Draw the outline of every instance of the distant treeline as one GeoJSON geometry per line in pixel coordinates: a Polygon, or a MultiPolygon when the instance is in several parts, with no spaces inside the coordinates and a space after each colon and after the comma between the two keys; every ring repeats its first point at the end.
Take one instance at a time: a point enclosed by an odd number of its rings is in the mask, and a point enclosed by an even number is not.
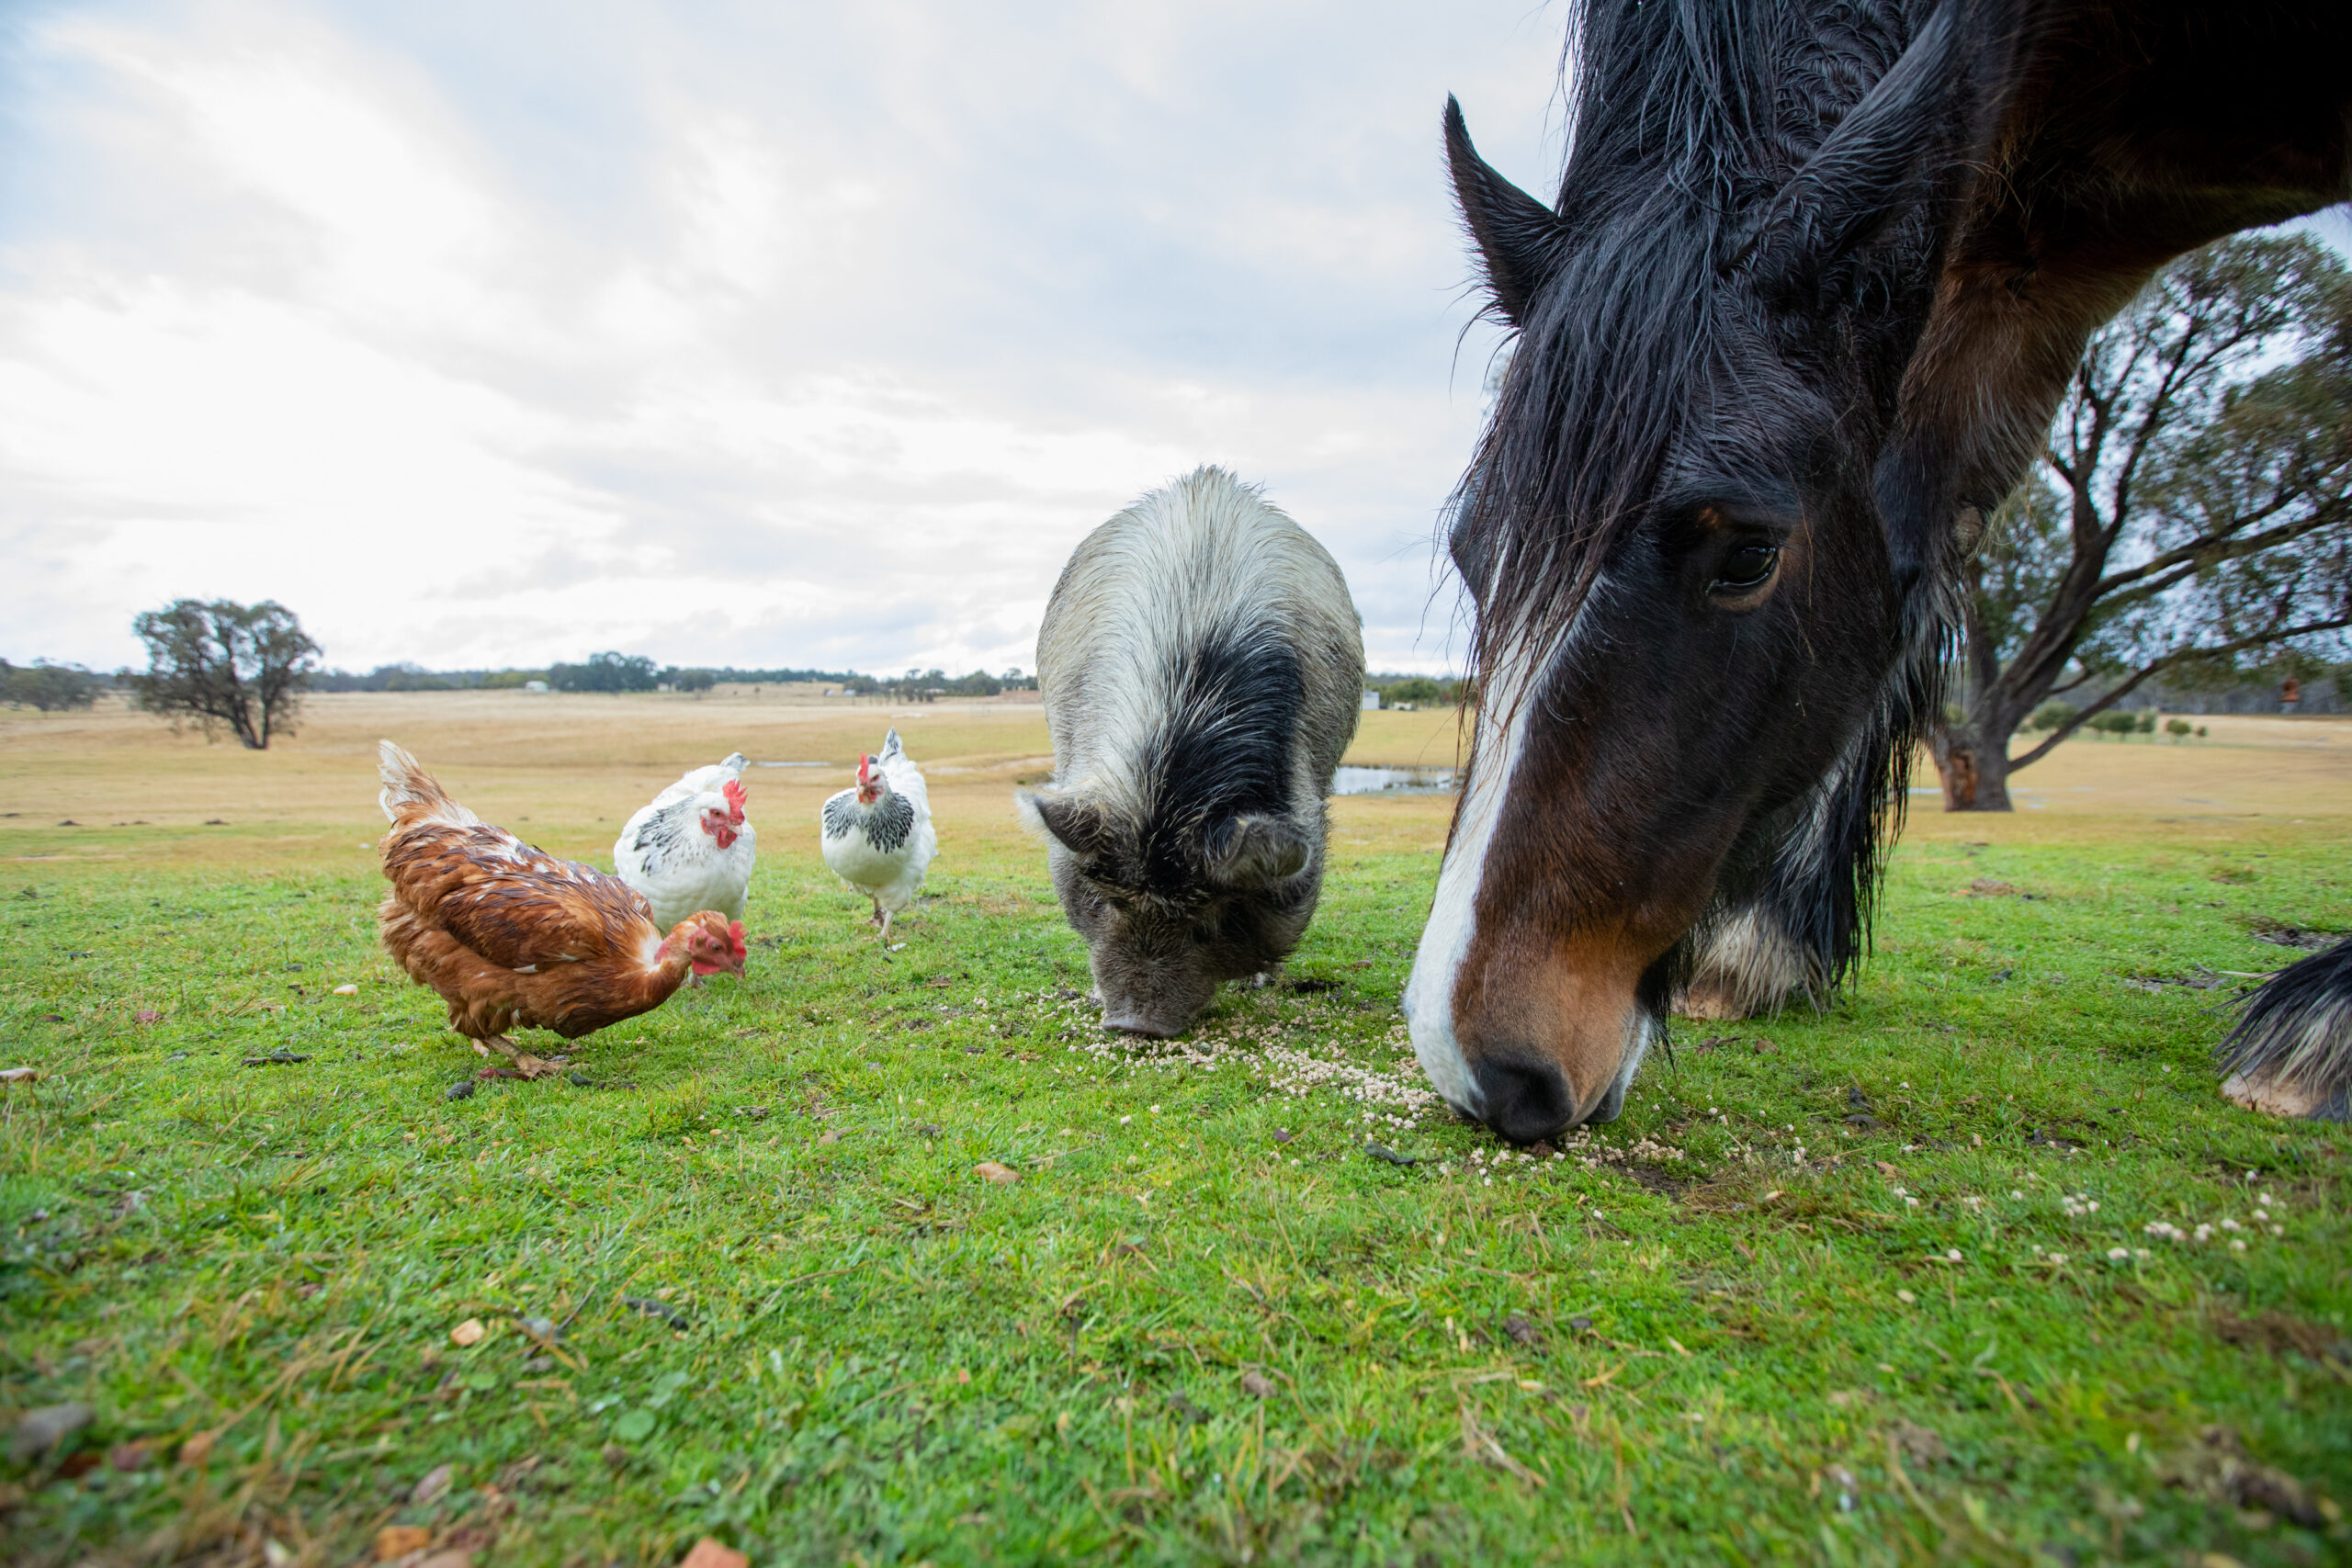
{"type": "Polygon", "coordinates": [[[1466,682],[1458,677],[1432,677],[1425,675],[1381,672],[1366,674],[1363,682],[1364,689],[1381,692],[1384,706],[1392,707],[1399,704],[1459,705],[1466,682]]]}
{"type": "Polygon", "coordinates": [[[14,708],[32,707],[47,713],[93,707],[97,693],[111,686],[115,679],[75,664],[60,664],[40,658],[28,666],[18,666],[0,658],[0,701],[14,708]]]}
{"type": "Polygon", "coordinates": [[[362,674],[337,669],[313,673],[309,689],[327,693],[517,689],[537,681],[559,692],[630,693],[662,690],[702,692],[719,684],[765,685],[812,683],[832,686],[850,693],[920,700],[939,696],[993,696],[1005,690],[1034,688],[1035,680],[1016,668],[993,676],[982,670],[952,678],[940,670],[911,671],[897,677],[817,669],[660,666],[650,657],[604,650],[579,663],[558,662],[540,669],[429,670],[413,662],[382,665],[362,674]]]}

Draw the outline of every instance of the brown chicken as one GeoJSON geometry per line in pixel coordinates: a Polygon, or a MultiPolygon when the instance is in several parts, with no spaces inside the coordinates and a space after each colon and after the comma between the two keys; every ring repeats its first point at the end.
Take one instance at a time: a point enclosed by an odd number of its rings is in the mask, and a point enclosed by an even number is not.
{"type": "Polygon", "coordinates": [[[529,1077],[557,1071],[557,1066],[526,1054],[505,1036],[509,1030],[541,1027],[571,1040],[659,1007],[692,975],[742,974],[747,955],[742,926],[712,910],[695,912],[665,934],[654,924],[649,900],[623,882],[587,865],[549,856],[454,802],[403,749],[386,739],[379,743],[380,803],[392,826],[381,842],[382,868],[392,890],[379,908],[380,940],[413,980],[440,993],[458,1033],[506,1054],[529,1077]]]}

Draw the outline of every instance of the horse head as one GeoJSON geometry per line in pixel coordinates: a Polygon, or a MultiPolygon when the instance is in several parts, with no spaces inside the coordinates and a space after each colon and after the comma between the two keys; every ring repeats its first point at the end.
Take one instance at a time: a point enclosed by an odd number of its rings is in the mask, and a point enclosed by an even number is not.
{"type": "Polygon", "coordinates": [[[1781,25],[1718,6],[1588,7],[1574,152],[1556,207],[1521,193],[1479,158],[1450,102],[1445,138],[1465,224],[1485,263],[1490,306],[1518,333],[1481,446],[1454,499],[1450,550],[1477,610],[1474,653],[1477,709],[1469,767],[1406,1001],[1417,1053],[1443,1096],[1514,1142],[1612,1117],[1703,942],[1745,939],[1758,963],[1787,962],[1781,932],[1727,929],[1740,897],[1784,869],[1789,842],[1815,834],[1848,879],[1899,781],[1905,653],[1937,626],[1920,606],[1937,562],[1888,526],[1881,479],[1905,376],[1934,304],[1945,236],[2007,86],[2017,28],[2003,7],[1947,3],[1848,38],[1840,70],[1806,78],[1847,98],[1791,107],[1757,95],[1756,56],[1816,45],[1798,7],[1765,7],[1781,25]]]}

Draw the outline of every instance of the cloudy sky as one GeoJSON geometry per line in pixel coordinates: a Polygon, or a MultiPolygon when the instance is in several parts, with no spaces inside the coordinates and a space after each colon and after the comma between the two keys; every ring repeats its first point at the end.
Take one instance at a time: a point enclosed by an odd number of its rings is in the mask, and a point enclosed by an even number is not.
{"type": "Polygon", "coordinates": [[[532,2],[14,4],[0,23],[0,656],[132,662],[131,615],[183,594],[284,601],[342,666],[537,664],[612,647],[683,663],[1030,667],[1043,598],[1073,543],[1135,495],[1206,460],[1252,478],[1335,552],[1351,579],[1374,667],[1442,669],[1458,660],[1451,594],[1432,573],[1435,515],[1471,445],[1494,334],[1475,325],[1436,134],[1444,93],[1460,92],[1488,156],[1539,189],[1558,166],[1560,8],[1525,0],[1320,4],[536,3],[532,2]]]}

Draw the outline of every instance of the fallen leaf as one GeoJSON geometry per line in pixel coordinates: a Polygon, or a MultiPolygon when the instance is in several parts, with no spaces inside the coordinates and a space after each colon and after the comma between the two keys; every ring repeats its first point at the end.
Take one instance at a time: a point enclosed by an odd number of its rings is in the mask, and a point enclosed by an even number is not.
{"type": "Polygon", "coordinates": [[[118,1472],[130,1473],[144,1469],[152,1457],[154,1444],[147,1440],[136,1440],[118,1444],[108,1451],[107,1460],[108,1465],[118,1472]]]}
{"type": "Polygon", "coordinates": [[[433,1553],[417,1563],[417,1568],[474,1568],[475,1555],[470,1550],[448,1550],[433,1553]]]}
{"type": "Polygon", "coordinates": [[[193,1434],[182,1443],[177,1455],[179,1464],[191,1466],[203,1464],[208,1460],[218,1435],[209,1429],[193,1434]]]}
{"type": "Polygon", "coordinates": [[[698,1540],[681,1562],[678,1568],[748,1568],[749,1559],[744,1553],[733,1550],[707,1536],[698,1540]]]}
{"type": "Polygon", "coordinates": [[[840,1140],[842,1134],[838,1129],[829,1129],[815,1141],[820,1145],[829,1145],[837,1144],[840,1140]]]}
{"type": "Polygon", "coordinates": [[[411,1503],[419,1506],[427,1505],[436,1500],[449,1491],[453,1475],[453,1465],[445,1462],[427,1472],[415,1485],[411,1494],[411,1503]]]}
{"type": "Polygon", "coordinates": [[[469,1318],[457,1325],[450,1331],[449,1337],[452,1342],[461,1348],[469,1347],[481,1341],[486,1334],[486,1327],[479,1318],[469,1318]]]}
{"type": "Polygon", "coordinates": [[[1826,1396],[1827,1403],[1836,1407],[1846,1408],[1862,1405],[1872,1402],[1876,1396],[1871,1391],[1859,1389],[1831,1390],[1826,1396]]]}
{"type": "Polygon", "coordinates": [[[431,1532],[421,1526],[388,1526],[379,1530],[374,1542],[374,1559],[380,1562],[390,1562],[424,1550],[430,1544],[431,1532]]]}
{"type": "Polygon", "coordinates": [[[40,1069],[28,1066],[17,1066],[0,1069],[0,1083],[10,1083],[36,1081],[44,1075],[40,1069]]]}
{"type": "Polygon", "coordinates": [[[983,1161],[975,1166],[975,1171],[989,1183],[1007,1185],[1017,1183],[1021,1179],[1020,1174],[1011,1168],[994,1161],[983,1161]]]}
{"type": "Polygon", "coordinates": [[[345,984],[333,988],[332,994],[339,996],[355,996],[358,994],[359,987],[355,984],[345,984]]]}
{"type": "Polygon", "coordinates": [[[138,1010],[133,1016],[135,1021],[143,1025],[160,1022],[164,1016],[161,1011],[153,1010],[138,1010]]]}
{"type": "Polygon", "coordinates": [[[1240,1380],[1241,1386],[1244,1392],[1253,1397],[1261,1399],[1270,1396],[1273,1391],[1273,1384],[1259,1371],[1253,1369],[1244,1371],[1240,1380]]]}

